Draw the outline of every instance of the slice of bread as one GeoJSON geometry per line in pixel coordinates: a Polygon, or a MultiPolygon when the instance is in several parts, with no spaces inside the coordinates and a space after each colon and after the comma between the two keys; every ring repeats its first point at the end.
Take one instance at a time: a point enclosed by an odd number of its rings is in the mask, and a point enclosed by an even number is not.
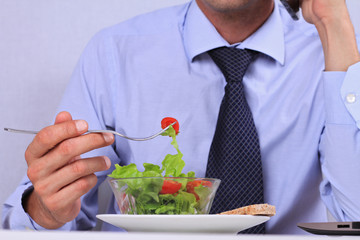
{"type": "Polygon", "coordinates": [[[221,215],[254,215],[269,216],[273,216],[277,213],[276,212],[275,206],[274,206],[267,204],[255,204],[253,205],[245,206],[243,207],[228,211],[220,213],[218,214],[221,215]]]}

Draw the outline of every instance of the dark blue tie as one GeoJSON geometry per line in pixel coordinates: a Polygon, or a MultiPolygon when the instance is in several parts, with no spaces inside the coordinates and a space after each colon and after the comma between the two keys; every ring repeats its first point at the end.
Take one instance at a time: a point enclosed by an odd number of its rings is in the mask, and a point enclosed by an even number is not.
{"type": "MultiPolygon", "coordinates": [[[[217,213],[245,206],[264,202],[263,195],[262,167],[259,142],[257,133],[250,108],[249,107],[245,95],[242,82],[243,77],[249,65],[256,55],[254,51],[225,47],[209,50],[209,54],[224,75],[227,82],[225,89],[225,94],[222,101],[219,114],[215,133],[210,150],[206,173],[206,177],[218,178],[222,181],[218,190],[211,209],[211,213],[217,213]]],[[[265,228],[263,224],[256,227],[245,230],[245,233],[265,233],[265,228]]]]}

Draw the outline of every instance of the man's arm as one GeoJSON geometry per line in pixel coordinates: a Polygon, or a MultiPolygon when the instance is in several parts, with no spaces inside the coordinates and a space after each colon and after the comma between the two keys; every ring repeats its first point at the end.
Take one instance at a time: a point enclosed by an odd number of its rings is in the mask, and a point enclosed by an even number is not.
{"type": "Polygon", "coordinates": [[[359,219],[360,215],[360,194],[355,189],[353,184],[360,181],[360,165],[359,161],[360,153],[360,107],[358,97],[358,89],[360,89],[360,56],[353,26],[350,19],[345,0],[302,0],[302,12],[305,20],[315,25],[318,31],[323,47],[325,64],[325,68],[323,74],[324,100],[326,117],[326,123],[324,131],[322,135],[319,148],[321,167],[323,175],[323,180],[320,187],[320,194],[326,206],[333,216],[339,221],[347,221],[359,219]]]}

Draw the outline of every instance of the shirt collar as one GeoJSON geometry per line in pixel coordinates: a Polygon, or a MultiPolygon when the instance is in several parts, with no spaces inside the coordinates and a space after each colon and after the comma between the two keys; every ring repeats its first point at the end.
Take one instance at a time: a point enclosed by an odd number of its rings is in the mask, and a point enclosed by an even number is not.
{"type": "MultiPolygon", "coordinates": [[[[193,0],[190,5],[184,21],[184,36],[185,50],[189,61],[193,61],[196,56],[215,48],[226,46],[230,46],[230,44],[219,34],[215,28],[202,12],[198,6],[195,0],[193,0]]],[[[273,58],[281,64],[284,64],[285,53],[284,40],[284,34],[282,20],[280,15],[278,3],[275,0],[275,6],[273,12],[265,23],[254,33],[245,40],[237,45],[236,47],[244,49],[245,48],[255,50],[263,53],[273,58]]]]}

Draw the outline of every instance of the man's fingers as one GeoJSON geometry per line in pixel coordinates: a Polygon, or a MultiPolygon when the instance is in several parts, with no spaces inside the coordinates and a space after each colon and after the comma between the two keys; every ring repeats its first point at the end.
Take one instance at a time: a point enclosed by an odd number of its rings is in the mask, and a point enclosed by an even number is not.
{"type": "Polygon", "coordinates": [[[61,142],[67,139],[79,136],[87,131],[88,125],[86,121],[82,120],[76,120],[72,121],[68,121],[47,127],[43,129],[36,135],[34,139],[30,144],[26,152],[26,158],[27,160],[41,157],[61,142]]]}
{"type": "Polygon", "coordinates": [[[50,152],[47,154],[46,159],[51,159],[51,166],[48,166],[48,169],[54,171],[69,163],[73,158],[82,154],[98,148],[104,147],[113,143],[114,137],[111,133],[99,133],[101,134],[96,133],[97,134],[88,134],[84,135],[74,138],[68,139],[64,141],[57,146],[50,152]]]}
{"type": "Polygon", "coordinates": [[[72,118],[71,114],[65,111],[62,112],[61,112],[56,116],[55,120],[55,124],[58,124],[64,122],[73,120],[72,119],[72,118]]]}
{"type": "Polygon", "coordinates": [[[112,134],[106,133],[100,134],[96,133],[94,134],[90,134],[82,135],[78,137],[67,139],[62,142],[50,151],[43,157],[39,159],[33,163],[29,164],[28,173],[30,180],[35,182],[39,179],[47,177],[67,165],[75,159],[78,156],[82,154],[98,148],[107,146],[113,143],[114,137],[112,134]]]}
{"type": "Polygon", "coordinates": [[[97,182],[97,178],[95,174],[91,174],[81,178],[70,184],[65,187],[51,197],[46,204],[48,207],[50,211],[58,212],[62,209],[67,209],[74,204],[74,202],[78,200],[81,196],[88,192],[89,190],[95,186],[97,182]]]}
{"type": "Polygon", "coordinates": [[[54,194],[64,187],[69,185],[81,178],[85,176],[90,175],[96,172],[103,171],[109,169],[111,162],[109,158],[104,156],[105,157],[97,157],[85,159],[80,159],[71,163],[60,169],[51,175],[43,181],[39,182],[34,186],[39,195],[50,195],[54,194]]]}
{"type": "Polygon", "coordinates": [[[83,158],[79,155],[80,156],[76,156],[71,159],[68,163],[69,164],[70,164],[75,161],[82,159],[83,158]]]}

